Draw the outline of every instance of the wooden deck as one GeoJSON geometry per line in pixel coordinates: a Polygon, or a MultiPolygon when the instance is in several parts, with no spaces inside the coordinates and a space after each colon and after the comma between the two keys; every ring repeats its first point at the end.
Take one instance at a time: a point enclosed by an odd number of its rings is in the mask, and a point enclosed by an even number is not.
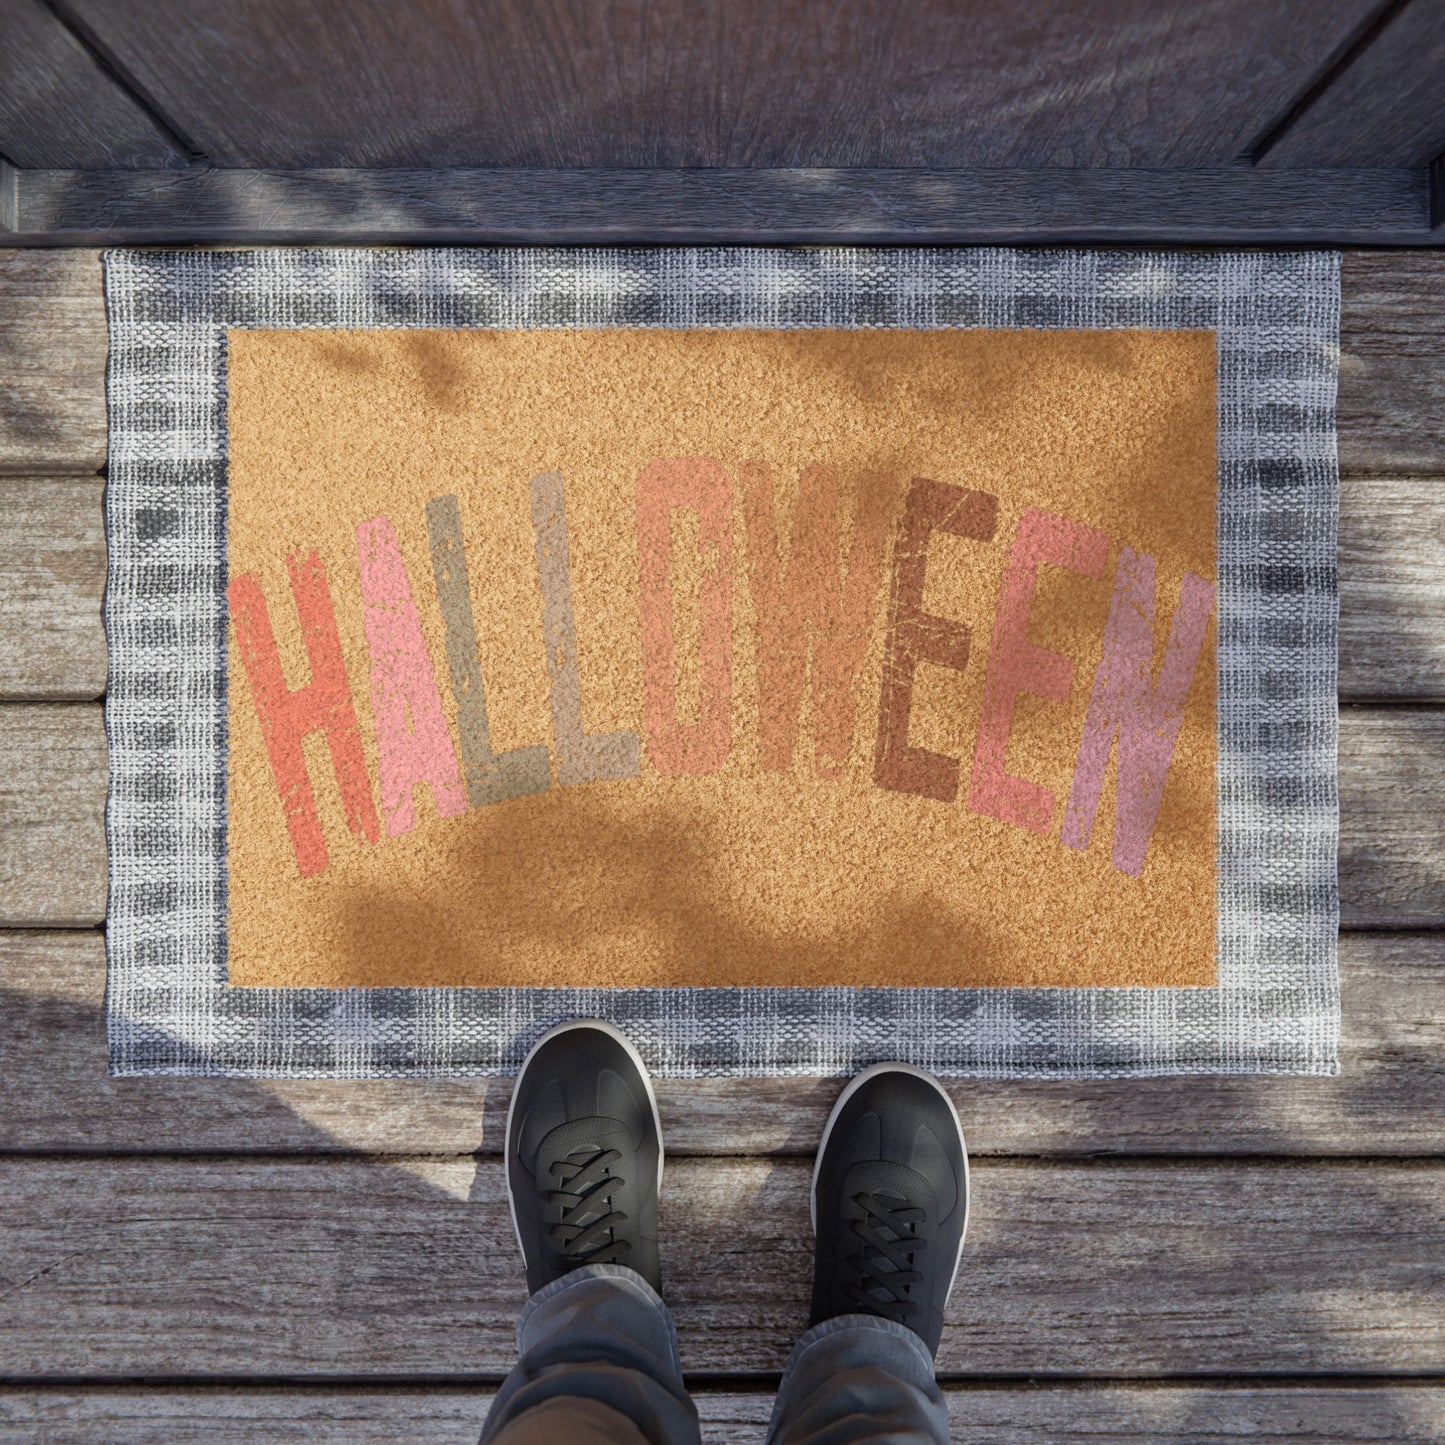
{"type": "MultiPolygon", "coordinates": [[[[105,334],[97,253],[0,251],[0,1442],[474,1442],[492,1388],[513,1359],[513,1318],[524,1294],[497,1161],[506,1084],[108,1079],[103,1031],[105,648],[102,630],[105,334]]],[[[986,1442],[1438,1442],[1445,1438],[1445,254],[1349,254],[1341,361],[1341,824],[1343,1076],[1037,1084],[953,1085],[976,1161],[976,1213],[940,1356],[958,1440],[986,1442]]],[[[669,1152],[664,1269],[709,1439],[760,1440],[778,1368],[805,1318],[810,1244],[805,1201],[807,1163],[836,1082],[773,1080],[663,1084],[659,1089],[669,1152]]]]}

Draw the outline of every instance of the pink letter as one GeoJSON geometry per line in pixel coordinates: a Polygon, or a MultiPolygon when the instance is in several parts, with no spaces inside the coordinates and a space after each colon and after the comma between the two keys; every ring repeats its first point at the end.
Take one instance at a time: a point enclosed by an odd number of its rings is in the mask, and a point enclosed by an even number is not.
{"type": "Polygon", "coordinates": [[[1107,762],[1117,733],[1119,743],[1113,858],[1115,868],[1140,878],[1210,616],[1215,606],[1215,585],[1191,573],[1184,576],[1157,687],[1151,687],[1154,640],[1155,560],[1123,547],[1103,642],[1103,653],[1092,692],[1064,822],[1062,841],[1072,848],[1087,848],[1102,790],[1107,762]]]}
{"type": "Polygon", "coordinates": [[[968,799],[970,809],[1046,834],[1051,824],[1055,797],[1042,786],[1006,773],[1005,762],[1015,698],[1022,691],[1052,701],[1064,701],[1071,687],[1073,661],[1030,642],[1026,634],[1039,563],[1048,562],[1092,578],[1103,576],[1108,544],[1104,533],[1033,507],[1023,512],[1005,574],[994,624],[975,759],[968,799]]]}
{"type": "Polygon", "coordinates": [[[371,660],[371,686],[383,809],[388,836],[407,834],[414,825],[413,788],[418,783],[430,783],[440,817],[456,816],[466,809],[466,794],[404,564],[391,520],[383,515],[358,526],[357,537],[365,629],[371,660]]]}
{"type": "Polygon", "coordinates": [[[641,473],[636,487],[645,701],[649,756],[663,774],[708,773],[720,767],[730,747],[732,516],[730,479],[720,464],[708,458],[652,461],[641,473]],[[705,556],[712,549],[715,561],[705,574],[702,587],[701,716],[697,724],[685,728],[677,724],[674,689],[674,628],[671,574],[670,513],[677,506],[695,507],[700,517],[700,546],[705,556]]]}

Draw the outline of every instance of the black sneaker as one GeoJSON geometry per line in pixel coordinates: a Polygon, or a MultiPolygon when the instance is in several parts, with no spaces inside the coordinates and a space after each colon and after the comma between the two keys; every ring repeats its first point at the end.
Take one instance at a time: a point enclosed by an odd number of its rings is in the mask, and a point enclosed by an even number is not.
{"type": "Polygon", "coordinates": [[[886,1317],[913,1329],[936,1356],[946,1304],[960,1261],[968,1211],[968,1163],[962,1130],[953,1104],[937,1080],[920,1070],[902,1064],[878,1064],[853,1079],[836,1102],[825,1128],[813,1177],[812,1212],[816,1241],[812,1323],[855,1312],[886,1317]]]}
{"type": "Polygon", "coordinates": [[[657,1212],[663,1160],[659,1117],[650,1078],[636,1049],[616,1028],[599,1020],[577,1020],[550,1030],[532,1049],[519,1072],[508,1111],[505,1160],[512,1212],[531,1293],[579,1266],[606,1262],[629,1266],[659,1289],[657,1212]]]}

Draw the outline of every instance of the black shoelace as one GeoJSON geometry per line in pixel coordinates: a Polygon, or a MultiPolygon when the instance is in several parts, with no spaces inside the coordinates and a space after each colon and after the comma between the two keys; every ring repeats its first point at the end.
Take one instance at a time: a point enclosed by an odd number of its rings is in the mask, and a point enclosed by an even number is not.
{"type": "Polygon", "coordinates": [[[915,1257],[925,1248],[925,1241],[918,1231],[926,1212],[898,1195],[863,1191],[854,1198],[862,1214],[851,1221],[852,1232],[862,1241],[863,1251],[849,1257],[849,1263],[859,1271],[858,1278],[845,1285],[845,1293],[866,1312],[881,1315],[903,1325],[921,1306],[909,1297],[909,1288],[924,1278],[914,1266],[915,1257]]]}
{"type": "Polygon", "coordinates": [[[612,1208],[612,1196],[625,1182],[610,1169],[622,1156],[617,1149],[590,1150],[577,1150],[550,1165],[553,1187],[542,1192],[546,1202],[560,1211],[549,1231],[558,1251],[553,1260],[559,1275],[581,1265],[600,1263],[624,1263],[631,1242],[615,1231],[629,1216],[612,1208]]]}

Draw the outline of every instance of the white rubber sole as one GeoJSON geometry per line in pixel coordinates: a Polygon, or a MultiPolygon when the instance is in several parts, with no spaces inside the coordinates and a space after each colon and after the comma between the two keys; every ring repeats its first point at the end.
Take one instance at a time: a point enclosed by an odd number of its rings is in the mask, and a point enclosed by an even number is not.
{"type": "Polygon", "coordinates": [[[839,1096],[826,1122],[816,1157],[810,1192],[810,1217],[815,1237],[817,1230],[817,1187],[824,1151],[844,1107],[865,1083],[884,1072],[903,1072],[928,1083],[947,1103],[950,1116],[954,1121],[963,1160],[963,1198],[965,1210],[964,1231],[960,1238],[949,1288],[951,1292],[959,1270],[971,1209],[971,1193],[968,1154],[961,1123],[953,1103],[937,1079],[922,1069],[907,1064],[883,1062],[869,1067],[852,1079],[839,1096]]]}
{"type": "MultiPolygon", "coordinates": [[[[523,1061],[517,1076],[518,1081],[534,1057],[544,1044],[562,1034],[584,1028],[600,1031],[612,1038],[622,1046],[638,1069],[644,1082],[659,1143],[657,1188],[660,1195],[664,1158],[660,1117],[651,1076],[639,1052],[623,1032],[606,1021],[594,1019],[576,1019],[555,1026],[538,1039],[523,1061]]],[[[511,1172],[512,1160],[510,1145],[513,1117],[518,1095],[515,1083],[507,1113],[504,1140],[505,1171],[509,1206],[515,1235],[525,1264],[526,1255],[517,1220],[514,1189],[511,1172]]]]}

